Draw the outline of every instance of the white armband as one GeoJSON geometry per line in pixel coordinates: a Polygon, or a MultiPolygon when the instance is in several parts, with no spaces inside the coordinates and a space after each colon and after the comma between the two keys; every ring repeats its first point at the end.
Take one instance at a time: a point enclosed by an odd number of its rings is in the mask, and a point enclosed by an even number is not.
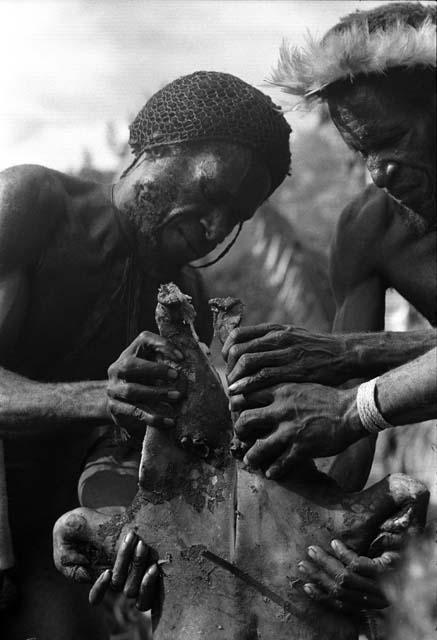
{"type": "Polygon", "coordinates": [[[380,412],[376,405],[375,398],[375,389],[376,383],[379,378],[377,377],[361,384],[358,388],[357,396],[356,400],[359,417],[364,428],[370,433],[377,434],[383,430],[393,427],[393,425],[386,421],[380,412]]]}

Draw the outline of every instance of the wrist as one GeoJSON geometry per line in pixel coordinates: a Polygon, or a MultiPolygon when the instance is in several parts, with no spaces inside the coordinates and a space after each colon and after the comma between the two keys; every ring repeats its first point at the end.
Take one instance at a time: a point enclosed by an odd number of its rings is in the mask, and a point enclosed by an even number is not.
{"type": "MultiPolygon", "coordinates": [[[[88,381],[77,383],[67,383],[62,395],[66,394],[70,395],[71,401],[77,406],[78,418],[86,421],[105,422],[112,421],[108,406],[107,391],[107,381],[88,381]]],[[[67,412],[73,413],[73,410],[66,407],[67,412]]]]}
{"type": "Polygon", "coordinates": [[[360,418],[357,403],[357,387],[339,391],[341,397],[340,400],[340,413],[343,423],[343,428],[347,436],[350,445],[351,444],[369,435],[369,434],[363,425],[360,418]]]}
{"type": "Polygon", "coordinates": [[[344,334],[342,335],[343,343],[342,347],[344,364],[343,367],[343,372],[348,379],[358,378],[361,377],[363,369],[363,363],[366,359],[365,352],[365,348],[363,344],[359,342],[351,335],[344,334]]]}

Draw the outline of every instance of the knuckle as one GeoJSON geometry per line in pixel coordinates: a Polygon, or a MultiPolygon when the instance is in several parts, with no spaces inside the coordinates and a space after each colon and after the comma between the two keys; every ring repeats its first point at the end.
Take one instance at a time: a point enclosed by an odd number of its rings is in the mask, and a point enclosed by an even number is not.
{"type": "Polygon", "coordinates": [[[330,594],[333,598],[342,600],[341,599],[344,593],[343,589],[340,585],[336,584],[332,585],[332,586],[330,590],[330,594]]]}
{"type": "Polygon", "coordinates": [[[354,558],[349,564],[349,572],[350,576],[358,571],[360,566],[360,559],[358,558],[354,558]]]}
{"type": "Polygon", "coordinates": [[[230,348],[229,353],[229,357],[233,359],[238,359],[240,354],[240,348],[236,345],[234,345],[230,348]]]}
{"type": "Polygon", "coordinates": [[[119,394],[121,396],[125,399],[129,401],[130,400],[132,400],[135,394],[135,388],[132,384],[128,383],[124,383],[126,384],[120,385],[119,394]]]}
{"type": "Polygon", "coordinates": [[[245,425],[240,423],[237,423],[234,429],[237,436],[241,438],[244,436],[245,432],[245,425]]]}
{"type": "Polygon", "coordinates": [[[131,410],[131,414],[133,417],[141,422],[148,422],[149,424],[153,424],[153,416],[148,415],[147,413],[138,407],[134,406],[131,410]]]}
{"type": "Polygon", "coordinates": [[[350,578],[352,574],[349,569],[344,569],[339,572],[336,576],[336,582],[339,587],[343,587],[350,578]]]}
{"type": "Polygon", "coordinates": [[[114,363],[113,363],[108,367],[107,374],[109,378],[113,378],[116,374],[117,370],[117,362],[116,362],[114,363]]]}
{"type": "Polygon", "coordinates": [[[242,367],[245,368],[249,366],[251,362],[252,358],[253,357],[249,354],[245,353],[239,358],[239,361],[242,367]]]}
{"type": "Polygon", "coordinates": [[[241,331],[239,328],[235,328],[230,332],[229,337],[229,339],[232,341],[238,340],[238,339],[240,335],[241,331]]]}

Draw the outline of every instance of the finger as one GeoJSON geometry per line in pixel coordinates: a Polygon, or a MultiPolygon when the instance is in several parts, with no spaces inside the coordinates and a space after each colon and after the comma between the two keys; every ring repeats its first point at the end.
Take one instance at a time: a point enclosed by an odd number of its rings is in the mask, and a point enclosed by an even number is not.
{"type": "Polygon", "coordinates": [[[394,551],[398,550],[405,546],[408,537],[406,531],[402,534],[393,534],[385,532],[378,535],[372,542],[368,551],[368,556],[373,558],[382,554],[385,550],[394,551]]]}
{"type": "Polygon", "coordinates": [[[234,425],[234,431],[239,438],[244,441],[254,441],[259,436],[265,435],[271,431],[271,420],[267,414],[265,408],[259,408],[257,409],[251,409],[241,412],[237,420],[234,425]]]}
{"type": "Polygon", "coordinates": [[[281,478],[288,474],[293,470],[297,470],[300,464],[302,464],[302,457],[301,448],[296,444],[292,444],[285,452],[281,454],[273,464],[268,467],[265,474],[267,478],[276,480],[281,478]]]}
{"type": "Polygon", "coordinates": [[[228,362],[231,348],[240,343],[245,343],[260,337],[273,330],[279,330],[282,326],[266,323],[257,325],[241,327],[232,331],[231,331],[222,348],[222,355],[225,361],[228,362]]]}
{"type": "Polygon", "coordinates": [[[327,553],[320,547],[316,545],[313,545],[307,548],[307,553],[314,565],[321,569],[331,577],[335,579],[343,579],[345,565],[335,557],[327,553]]]}
{"type": "Polygon", "coordinates": [[[132,560],[134,551],[139,537],[133,531],[129,531],[125,537],[118,550],[112,573],[111,586],[116,591],[122,591],[128,574],[130,564],[132,560]]]}
{"type": "Polygon", "coordinates": [[[158,415],[143,407],[129,404],[111,398],[109,402],[109,409],[117,422],[126,423],[127,427],[129,423],[136,424],[144,424],[144,426],[151,426],[157,428],[169,428],[175,426],[175,420],[171,418],[158,415]]]}
{"type": "Polygon", "coordinates": [[[384,573],[395,566],[400,557],[399,553],[393,551],[389,551],[376,558],[369,558],[361,556],[354,561],[351,565],[352,570],[356,573],[371,578],[375,578],[384,573]]]}
{"type": "Polygon", "coordinates": [[[141,582],[139,596],[137,600],[136,607],[141,611],[146,611],[151,609],[156,598],[159,585],[159,568],[157,564],[153,564],[147,571],[141,582]]]}
{"type": "Polygon", "coordinates": [[[95,606],[102,601],[107,590],[110,585],[112,573],[110,569],[107,569],[101,574],[94,584],[90,590],[88,599],[90,605],[95,606]]]}
{"type": "Polygon", "coordinates": [[[159,353],[172,360],[178,361],[182,361],[184,357],[181,351],[174,346],[171,341],[159,335],[145,331],[140,333],[126,351],[132,353],[141,357],[141,351],[145,354],[152,352],[159,353]]]}
{"type": "Polygon", "coordinates": [[[107,392],[110,397],[129,403],[158,403],[164,401],[174,402],[180,399],[182,395],[178,390],[165,387],[152,387],[130,382],[118,381],[108,386],[107,392]]]}
{"type": "Polygon", "coordinates": [[[251,447],[245,455],[244,462],[248,465],[255,468],[264,468],[271,465],[274,459],[279,457],[287,445],[283,440],[277,430],[276,432],[266,438],[258,439],[251,447]]]}
{"type": "Polygon", "coordinates": [[[314,564],[321,569],[334,580],[337,586],[349,590],[353,590],[372,595],[381,596],[382,592],[375,581],[361,575],[356,569],[356,564],[360,556],[356,556],[355,560],[348,566],[341,561],[327,553],[320,547],[314,545],[308,548],[308,554],[314,564]]]}
{"type": "Polygon", "coordinates": [[[110,368],[110,377],[140,383],[153,382],[157,380],[166,380],[173,381],[178,378],[178,372],[176,368],[161,362],[159,363],[137,357],[131,356],[117,363],[117,365],[114,369],[110,368]]]}
{"type": "Polygon", "coordinates": [[[257,408],[268,406],[273,400],[273,394],[269,389],[264,390],[246,395],[234,395],[229,398],[231,411],[239,412],[246,409],[257,408]]]}
{"type": "Polygon", "coordinates": [[[247,402],[245,396],[241,395],[237,395],[235,396],[231,396],[229,399],[229,407],[232,412],[240,413],[242,411],[249,408],[247,404],[247,402]]]}
{"type": "Polygon", "coordinates": [[[231,348],[230,356],[240,354],[239,357],[230,357],[228,363],[228,382],[231,384],[239,379],[248,377],[252,374],[268,368],[277,368],[286,364],[290,356],[287,350],[277,348],[278,337],[275,341],[275,334],[272,334],[271,339],[265,338],[261,340],[257,340],[231,348]]]}
{"type": "Polygon", "coordinates": [[[359,558],[358,554],[348,547],[340,540],[335,539],[331,541],[331,548],[336,558],[341,561],[343,565],[347,566],[359,558]]]}
{"type": "Polygon", "coordinates": [[[335,609],[344,613],[355,614],[360,610],[349,604],[333,598],[321,589],[314,583],[307,583],[302,586],[305,592],[312,600],[316,601],[321,602],[335,609]]]}
{"type": "Polygon", "coordinates": [[[268,388],[288,381],[296,380],[296,376],[291,377],[287,367],[265,367],[254,373],[250,376],[244,377],[240,380],[232,381],[232,376],[228,374],[228,381],[230,384],[228,388],[230,395],[238,394],[242,394],[246,395],[262,389],[268,388]]]}
{"type": "Polygon", "coordinates": [[[137,544],[129,574],[124,589],[124,594],[128,597],[138,597],[140,587],[144,572],[146,568],[149,555],[149,548],[141,539],[137,544]]]}
{"type": "Polygon", "coordinates": [[[359,591],[345,587],[322,570],[321,570],[312,562],[304,561],[299,563],[298,568],[301,573],[307,577],[327,594],[331,598],[342,602],[357,608],[363,608],[367,609],[372,608],[378,609],[385,608],[388,604],[387,600],[380,590],[364,591],[359,591]]]}
{"type": "Polygon", "coordinates": [[[332,540],[331,547],[336,557],[345,565],[349,567],[355,572],[363,576],[374,577],[393,567],[401,555],[393,551],[387,551],[377,558],[371,558],[360,556],[350,549],[341,540],[332,540]]]}

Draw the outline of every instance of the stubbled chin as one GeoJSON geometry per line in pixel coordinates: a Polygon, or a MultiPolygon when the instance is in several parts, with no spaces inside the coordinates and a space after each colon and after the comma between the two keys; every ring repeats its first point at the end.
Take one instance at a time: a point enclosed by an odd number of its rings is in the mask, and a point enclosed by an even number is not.
{"type": "Polygon", "coordinates": [[[415,237],[421,237],[427,233],[436,226],[435,211],[434,207],[432,211],[428,210],[424,211],[424,215],[420,215],[401,203],[400,214],[404,223],[415,237]]]}

